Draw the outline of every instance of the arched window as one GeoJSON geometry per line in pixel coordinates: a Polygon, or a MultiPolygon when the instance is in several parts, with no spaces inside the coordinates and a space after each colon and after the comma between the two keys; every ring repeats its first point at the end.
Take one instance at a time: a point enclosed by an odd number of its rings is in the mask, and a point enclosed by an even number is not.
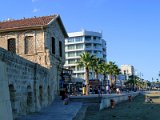
{"type": "Polygon", "coordinates": [[[34,54],[34,41],[33,36],[26,36],[25,39],[25,54],[34,54]]]}
{"type": "Polygon", "coordinates": [[[27,89],[27,106],[31,106],[32,104],[32,93],[31,86],[28,86],[27,89]]]}
{"type": "Polygon", "coordinates": [[[50,88],[48,85],[48,91],[47,89],[48,93],[48,103],[49,103],[51,99],[50,88]]]}
{"type": "Polygon", "coordinates": [[[8,51],[10,51],[14,53],[16,53],[16,40],[13,38],[9,39],[8,40],[8,51]]]}

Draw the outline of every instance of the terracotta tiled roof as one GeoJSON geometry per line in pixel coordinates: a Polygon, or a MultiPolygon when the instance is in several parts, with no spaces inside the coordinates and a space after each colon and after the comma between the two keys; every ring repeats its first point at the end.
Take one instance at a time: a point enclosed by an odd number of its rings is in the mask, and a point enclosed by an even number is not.
{"type": "Polygon", "coordinates": [[[44,26],[48,24],[51,20],[57,17],[57,15],[54,15],[50,16],[37,17],[31,18],[27,18],[19,20],[14,20],[10,21],[0,22],[0,30],[14,29],[19,28],[31,27],[38,26],[44,26]]]}

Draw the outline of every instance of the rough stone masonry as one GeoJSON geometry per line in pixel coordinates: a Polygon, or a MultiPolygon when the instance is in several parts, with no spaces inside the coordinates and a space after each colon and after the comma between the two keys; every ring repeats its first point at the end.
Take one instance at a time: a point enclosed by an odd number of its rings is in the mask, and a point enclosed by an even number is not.
{"type": "MultiPolygon", "coordinates": [[[[48,105],[52,102],[59,91],[59,81],[61,78],[60,74],[61,74],[64,61],[64,40],[67,35],[64,27],[59,15],[54,15],[52,16],[48,16],[18,20],[0,22],[0,48],[0,59],[6,67],[6,75],[8,86],[9,95],[13,114],[13,118],[19,115],[24,115],[31,112],[35,112],[40,110],[48,105]]],[[[5,91],[7,94],[7,89],[5,91]]]]}

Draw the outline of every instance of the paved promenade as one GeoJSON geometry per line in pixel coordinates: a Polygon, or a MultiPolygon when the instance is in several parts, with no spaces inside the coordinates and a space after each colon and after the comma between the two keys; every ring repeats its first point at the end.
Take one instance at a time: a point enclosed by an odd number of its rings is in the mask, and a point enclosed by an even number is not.
{"type": "Polygon", "coordinates": [[[82,103],[78,102],[71,102],[67,105],[64,105],[62,99],[61,101],[59,97],[58,99],[55,100],[52,105],[46,108],[45,108],[41,111],[37,113],[35,113],[31,115],[24,116],[20,118],[17,119],[19,120],[72,120],[72,119],[77,113],[81,107],[82,105],[82,103]]]}
{"type": "MultiPolygon", "coordinates": [[[[20,117],[16,120],[72,120],[76,115],[81,108],[83,104],[83,100],[79,102],[74,102],[70,101],[68,105],[64,105],[62,99],[61,101],[60,97],[57,97],[55,101],[50,106],[43,109],[42,111],[35,113],[30,114],[30,115],[20,117]]],[[[85,96],[70,96],[70,98],[78,98],[87,99],[88,97],[89,102],[92,101],[97,100],[95,99],[99,98],[97,94],[91,94],[93,95],[85,96]]],[[[116,95],[118,94],[104,94],[100,96],[109,96],[111,97],[116,95]]]]}

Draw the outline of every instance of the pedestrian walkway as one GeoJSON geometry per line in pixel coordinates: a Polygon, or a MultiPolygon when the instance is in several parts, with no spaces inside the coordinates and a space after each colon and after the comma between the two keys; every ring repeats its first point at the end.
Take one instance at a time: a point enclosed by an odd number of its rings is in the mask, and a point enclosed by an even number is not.
{"type": "Polygon", "coordinates": [[[72,120],[72,118],[76,116],[77,113],[80,109],[82,105],[82,103],[80,102],[71,102],[67,105],[64,105],[62,100],[60,98],[56,99],[53,103],[53,104],[48,107],[37,113],[31,114],[32,115],[23,116],[17,119],[20,120],[72,120]]]}

